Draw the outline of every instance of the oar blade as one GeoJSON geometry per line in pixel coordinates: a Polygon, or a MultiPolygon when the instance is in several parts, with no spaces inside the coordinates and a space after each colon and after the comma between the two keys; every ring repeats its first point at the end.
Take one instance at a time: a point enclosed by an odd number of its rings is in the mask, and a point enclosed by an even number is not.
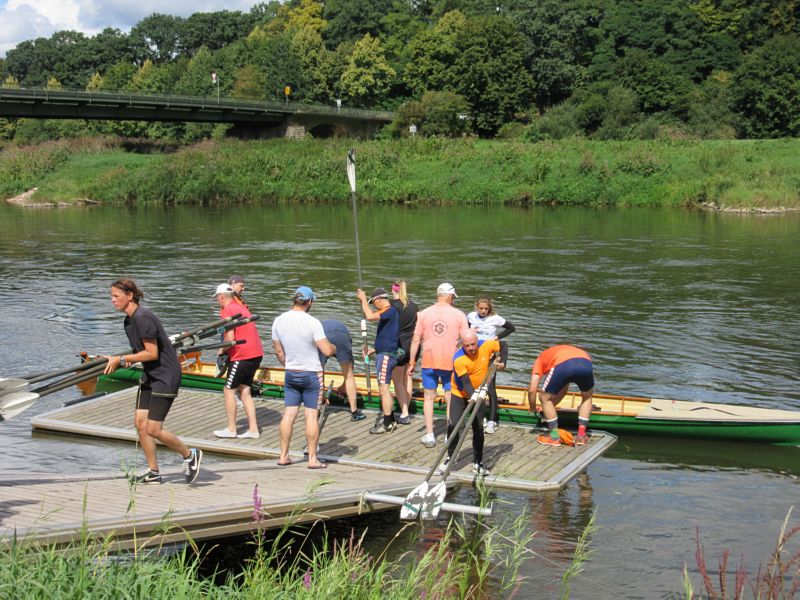
{"type": "Polygon", "coordinates": [[[447,490],[445,482],[441,481],[430,489],[427,494],[420,513],[420,518],[424,520],[429,520],[437,518],[444,502],[447,490]]]}
{"type": "Polygon", "coordinates": [[[28,380],[23,379],[11,378],[7,378],[0,380],[0,395],[5,395],[5,394],[17,391],[22,388],[26,387],[29,383],[28,380]]]}
{"type": "Polygon", "coordinates": [[[9,394],[0,398],[0,415],[4,420],[8,420],[27,409],[40,398],[40,395],[32,392],[18,392],[9,394]]]}
{"type": "Polygon", "coordinates": [[[400,514],[400,518],[406,520],[415,520],[419,517],[428,492],[428,481],[426,480],[411,491],[406,498],[404,503],[401,507],[400,514]]]}

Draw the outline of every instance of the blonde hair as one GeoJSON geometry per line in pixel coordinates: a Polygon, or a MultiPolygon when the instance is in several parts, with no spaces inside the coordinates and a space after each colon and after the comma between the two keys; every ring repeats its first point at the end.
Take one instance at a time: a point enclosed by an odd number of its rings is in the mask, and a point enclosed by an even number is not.
{"type": "Polygon", "coordinates": [[[407,286],[405,280],[395,280],[392,285],[392,292],[397,294],[398,299],[400,300],[404,308],[408,306],[409,299],[407,293],[407,286]]]}
{"type": "Polygon", "coordinates": [[[495,315],[495,309],[491,298],[487,295],[482,295],[477,297],[475,301],[474,306],[477,312],[479,302],[480,303],[487,303],[489,306],[489,310],[488,315],[495,315]]]}

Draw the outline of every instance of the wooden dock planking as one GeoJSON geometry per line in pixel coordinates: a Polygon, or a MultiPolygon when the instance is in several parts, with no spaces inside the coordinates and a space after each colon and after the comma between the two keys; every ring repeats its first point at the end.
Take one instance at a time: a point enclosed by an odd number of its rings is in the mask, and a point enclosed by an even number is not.
{"type": "Polygon", "coordinates": [[[302,522],[351,515],[388,508],[385,504],[362,503],[362,495],[365,490],[404,497],[421,481],[418,476],[345,465],[332,465],[325,471],[311,471],[302,463],[288,467],[279,467],[272,461],[252,461],[244,465],[240,462],[215,464],[212,468],[203,470],[194,485],[186,485],[182,472],[164,471],[165,484],[131,486],[125,478],[118,475],[83,477],[58,475],[49,477],[0,480],[0,537],[7,542],[15,538],[36,543],[65,544],[78,539],[84,527],[99,539],[110,535],[113,548],[126,549],[182,541],[189,537],[200,539],[245,533],[255,528],[253,494],[256,483],[261,500],[262,517],[258,525],[263,528],[278,527],[288,521],[302,522]],[[164,533],[163,523],[169,523],[170,529],[164,533]]]}
{"type": "MultiPolygon", "coordinates": [[[[595,433],[587,446],[576,448],[552,448],[537,444],[531,426],[502,423],[495,434],[486,436],[484,461],[493,471],[485,480],[488,485],[533,491],[559,488],[596,458],[617,439],[612,435],[595,433]]],[[[320,454],[326,461],[413,473],[427,473],[442,447],[445,430],[444,419],[437,418],[435,429],[439,443],[435,449],[424,448],[419,439],[425,431],[423,418],[415,417],[410,425],[400,426],[391,434],[371,435],[367,432],[377,415],[374,411],[367,411],[367,420],[351,422],[349,411],[330,406],[320,442],[320,454]]],[[[213,431],[224,427],[225,420],[222,393],[182,389],[165,423],[166,427],[178,435],[189,445],[213,452],[255,458],[273,458],[278,456],[279,442],[278,424],[282,414],[282,399],[262,398],[256,400],[256,412],[262,434],[258,440],[214,438],[213,431]]],[[[58,431],[132,441],[138,438],[131,422],[136,390],[132,388],[79,404],[38,415],[31,421],[35,430],[58,431]]],[[[471,431],[467,431],[457,469],[450,476],[464,483],[474,483],[475,477],[471,472],[471,431]]],[[[299,412],[290,449],[294,457],[300,458],[305,444],[303,411],[299,412]]],[[[239,432],[246,430],[246,419],[239,409],[239,432]]]]}

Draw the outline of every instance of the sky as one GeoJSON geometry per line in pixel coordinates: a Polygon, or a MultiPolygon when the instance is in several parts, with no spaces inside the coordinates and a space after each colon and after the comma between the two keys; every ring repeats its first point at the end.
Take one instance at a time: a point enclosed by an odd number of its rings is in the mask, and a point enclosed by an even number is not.
{"type": "Polygon", "coordinates": [[[197,12],[210,12],[222,10],[240,10],[247,13],[257,0],[51,0],[0,0],[0,57],[4,57],[7,51],[22,41],[46,37],[59,30],[77,30],[89,36],[96,34],[106,27],[117,28],[125,32],[142,19],[156,12],[184,17],[197,12]]]}

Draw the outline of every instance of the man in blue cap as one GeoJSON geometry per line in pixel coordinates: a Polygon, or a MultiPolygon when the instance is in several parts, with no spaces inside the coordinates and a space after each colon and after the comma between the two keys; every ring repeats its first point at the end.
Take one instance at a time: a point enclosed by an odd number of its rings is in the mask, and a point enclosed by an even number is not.
{"type": "Polygon", "coordinates": [[[308,314],[317,296],[310,287],[302,286],[295,291],[292,308],[277,317],[272,324],[272,338],[275,353],[279,361],[285,368],[284,396],[285,408],[280,425],[280,454],[277,465],[282,466],[290,465],[289,448],[294,425],[299,412],[300,403],[304,406],[308,455],[308,469],[321,469],[327,466],[318,459],[317,446],[319,437],[318,410],[324,394],[323,371],[319,358],[318,351],[329,357],[336,353],[336,347],[326,338],[321,322],[308,314]]]}

